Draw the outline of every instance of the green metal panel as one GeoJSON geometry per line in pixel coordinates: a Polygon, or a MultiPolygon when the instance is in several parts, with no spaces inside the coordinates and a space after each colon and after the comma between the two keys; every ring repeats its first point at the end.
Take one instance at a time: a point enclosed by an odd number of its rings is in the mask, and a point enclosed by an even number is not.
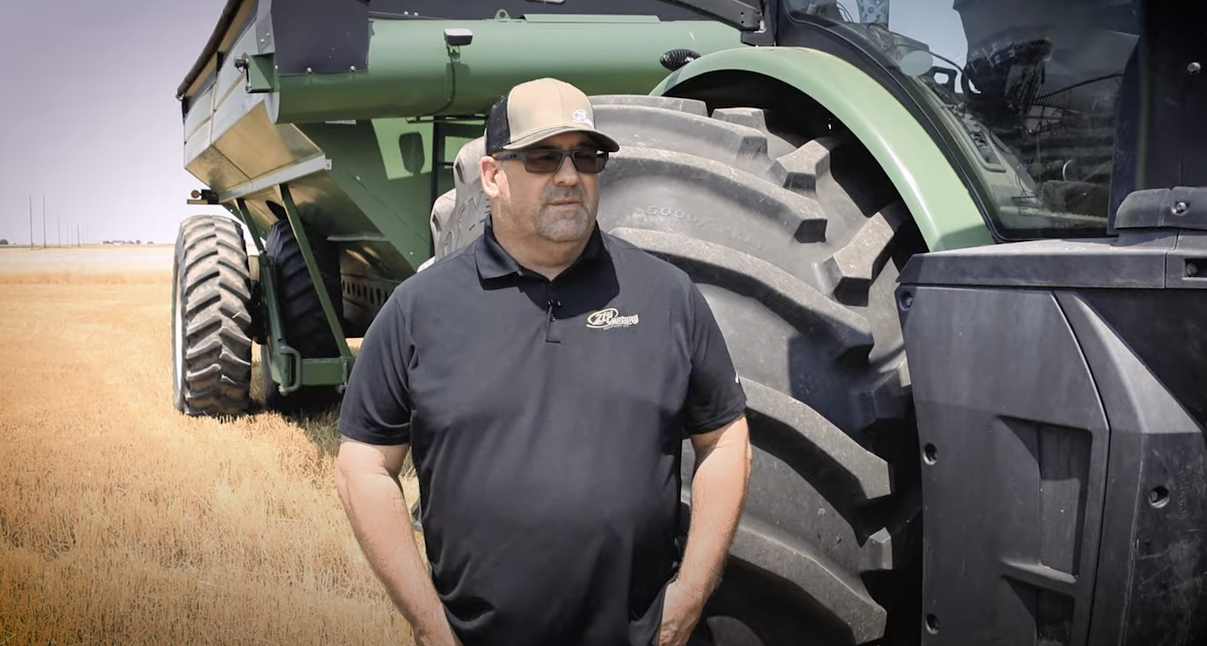
{"type": "MultiPolygon", "coordinates": [[[[408,119],[374,119],[372,123],[388,178],[392,180],[431,173],[433,160],[439,164],[452,164],[458,151],[466,142],[483,135],[485,123],[480,119],[442,120],[436,128],[431,121],[416,121],[408,119]],[[433,159],[434,142],[433,135],[437,127],[442,134],[442,144],[439,159],[433,159]]],[[[442,181],[440,193],[453,188],[450,173],[441,173],[442,181]]]]}
{"type": "Polygon", "coordinates": [[[420,116],[482,114],[507,88],[538,76],[554,76],[576,85],[589,94],[629,93],[654,87],[667,74],[658,58],[669,49],[684,47],[703,53],[742,46],[738,32],[724,25],[701,21],[663,22],[647,17],[580,16],[553,18],[529,15],[523,20],[452,21],[372,19],[367,70],[337,74],[289,76],[275,80],[280,92],[271,95],[271,117],[276,123],[420,116]],[[472,44],[450,49],[443,40],[443,29],[455,27],[473,30],[472,44]]]}
{"type": "Polygon", "coordinates": [[[385,169],[385,175],[388,179],[393,180],[426,175],[432,171],[434,160],[430,157],[433,146],[433,128],[431,122],[419,122],[407,119],[374,119],[372,125],[385,169]]]}
{"type": "Polygon", "coordinates": [[[299,386],[327,386],[334,385],[341,388],[346,384],[347,376],[351,368],[351,362],[346,366],[340,359],[304,359],[301,364],[299,386]]]}
{"type": "Polygon", "coordinates": [[[274,57],[270,54],[248,56],[246,88],[249,93],[260,93],[273,91],[275,76],[273,72],[273,63],[274,57]]]}
{"type": "Polygon", "coordinates": [[[820,103],[850,129],[883,167],[909,207],[930,250],[934,251],[992,244],[993,239],[980,210],[942,152],[924,129],[890,93],[859,68],[832,55],[820,51],[798,48],[766,47],[727,50],[704,56],[671,74],[650,93],[664,96],[677,85],[691,79],[722,71],[747,71],[774,78],[793,86],[820,103]]]}
{"type": "MultiPolygon", "coordinates": [[[[430,124],[415,128],[409,133],[421,137],[426,149],[422,150],[422,166],[411,168],[416,171],[390,177],[381,151],[390,149],[401,157],[400,144],[379,144],[379,138],[371,123],[366,122],[355,125],[305,124],[298,128],[321,149],[332,164],[329,176],[333,183],[299,185],[296,194],[307,206],[304,219],[321,230],[349,235],[381,235],[408,261],[409,267],[395,267],[391,273],[404,277],[426,260],[429,254],[431,198],[430,124]]],[[[441,187],[452,183],[442,182],[441,187]]]]}

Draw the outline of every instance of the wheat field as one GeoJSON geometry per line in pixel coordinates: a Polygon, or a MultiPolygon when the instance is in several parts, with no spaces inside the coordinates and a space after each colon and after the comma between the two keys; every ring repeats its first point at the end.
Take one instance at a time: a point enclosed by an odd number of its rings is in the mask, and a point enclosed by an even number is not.
{"type": "MultiPolygon", "coordinates": [[[[0,646],[43,644],[411,644],[410,633],[366,563],[352,533],[334,487],[332,463],[336,446],[336,410],[301,420],[261,411],[233,421],[186,418],[172,408],[170,313],[171,246],[139,248],[0,249],[0,359],[4,367],[0,388],[0,646]]],[[[418,493],[410,475],[402,481],[409,503],[418,493]]]]}

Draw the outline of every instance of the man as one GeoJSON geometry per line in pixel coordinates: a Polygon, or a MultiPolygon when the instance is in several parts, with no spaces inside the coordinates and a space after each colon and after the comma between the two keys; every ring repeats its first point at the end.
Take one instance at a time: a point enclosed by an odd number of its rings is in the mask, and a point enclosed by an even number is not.
{"type": "Polygon", "coordinates": [[[347,387],[339,427],[344,436],[337,459],[336,482],[352,526],[371,564],[422,645],[678,646],[687,643],[717,582],[744,500],[750,460],[744,397],[726,346],[704,298],[682,271],[598,229],[599,174],[619,145],[594,127],[592,105],[579,89],[554,79],[519,84],[491,109],[479,171],[492,211],[480,238],[401,284],[366,333],[347,387]],[[430,575],[416,547],[396,478],[408,449],[414,451],[430,575]],[[691,437],[696,454],[690,533],[681,558],[675,541],[679,498],[679,454],[684,432],[691,437]]]}

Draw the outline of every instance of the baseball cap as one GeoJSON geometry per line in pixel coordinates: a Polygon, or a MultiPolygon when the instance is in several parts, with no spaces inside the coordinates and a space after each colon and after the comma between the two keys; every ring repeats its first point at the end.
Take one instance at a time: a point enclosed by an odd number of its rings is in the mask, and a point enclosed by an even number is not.
{"type": "Polygon", "coordinates": [[[515,150],[529,146],[551,136],[569,132],[585,132],[597,141],[601,148],[609,152],[616,152],[620,148],[614,139],[595,129],[593,108],[587,96],[573,85],[553,78],[541,78],[516,85],[493,105],[488,116],[485,137],[485,146],[487,154],[503,150],[515,150]]]}

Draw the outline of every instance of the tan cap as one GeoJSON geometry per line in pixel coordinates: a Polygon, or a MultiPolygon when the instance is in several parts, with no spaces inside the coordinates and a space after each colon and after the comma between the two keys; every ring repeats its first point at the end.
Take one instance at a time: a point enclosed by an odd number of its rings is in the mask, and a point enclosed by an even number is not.
{"type": "Polygon", "coordinates": [[[572,132],[586,133],[596,139],[602,149],[615,153],[620,147],[615,141],[595,128],[593,108],[587,96],[581,90],[570,84],[553,78],[542,78],[517,85],[491,107],[486,126],[485,143],[487,153],[525,148],[557,134],[572,132]]]}

